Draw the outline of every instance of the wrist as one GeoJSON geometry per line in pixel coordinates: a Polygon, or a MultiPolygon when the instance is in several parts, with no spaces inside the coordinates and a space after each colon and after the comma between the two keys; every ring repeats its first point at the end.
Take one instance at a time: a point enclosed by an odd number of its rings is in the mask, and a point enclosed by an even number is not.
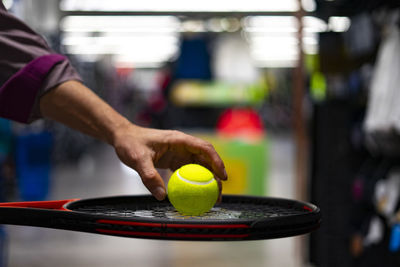
{"type": "Polygon", "coordinates": [[[123,140],[125,135],[128,133],[137,132],[140,128],[140,127],[130,122],[130,121],[125,118],[121,116],[121,121],[117,123],[112,127],[110,129],[106,135],[106,142],[111,145],[115,147],[119,142],[122,138],[123,140]]]}

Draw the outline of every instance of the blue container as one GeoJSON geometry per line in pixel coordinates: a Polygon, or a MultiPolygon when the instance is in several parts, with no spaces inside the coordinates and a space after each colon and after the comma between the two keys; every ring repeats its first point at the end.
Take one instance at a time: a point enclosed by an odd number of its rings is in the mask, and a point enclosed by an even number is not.
{"type": "Polygon", "coordinates": [[[50,177],[50,171],[51,167],[50,158],[52,142],[52,135],[48,132],[41,132],[39,133],[33,133],[17,136],[16,143],[16,169],[20,196],[23,201],[37,201],[46,199],[49,191],[50,177]]]}
{"type": "Polygon", "coordinates": [[[392,229],[389,244],[389,250],[392,252],[398,252],[400,248],[400,224],[394,224],[392,227],[392,229]]]}

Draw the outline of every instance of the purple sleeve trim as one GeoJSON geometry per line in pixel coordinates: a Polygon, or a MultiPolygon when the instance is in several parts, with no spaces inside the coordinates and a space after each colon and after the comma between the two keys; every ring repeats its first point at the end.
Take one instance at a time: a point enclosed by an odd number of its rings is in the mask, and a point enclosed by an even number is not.
{"type": "Polygon", "coordinates": [[[66,59],[64,56],[57,54],[51,54],[38,57],[29,63],[10,78],[0,89],[0,117],[5,118],[24,123],[27,123],[33,107],[36,97],[47,74],[55,64],[66,59]]]}

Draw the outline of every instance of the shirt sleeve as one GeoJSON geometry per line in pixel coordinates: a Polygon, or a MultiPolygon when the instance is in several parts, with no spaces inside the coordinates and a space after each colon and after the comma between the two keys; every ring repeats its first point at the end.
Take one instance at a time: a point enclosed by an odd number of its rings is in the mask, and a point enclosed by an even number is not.
{"type": "Polygon", "coordinates": [[[6,118],[25,123],[29,123],[41,117],[39,106],[39,100],[41,96],[51,89],[64,82],[70,80],[83,81],[67,58],[54,52],[48,45],[44,39],[23,22],[8,12],[7,12],[0,0],[0,117],[6,118]]]}

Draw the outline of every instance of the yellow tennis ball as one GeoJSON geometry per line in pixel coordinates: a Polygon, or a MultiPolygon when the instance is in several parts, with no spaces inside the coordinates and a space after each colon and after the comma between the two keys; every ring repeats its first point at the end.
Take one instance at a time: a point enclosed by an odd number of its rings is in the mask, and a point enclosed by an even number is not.
{"type": "Polygon", "coordinates": [[[189,164],[181,167],[173,173],[168,183],[168,198],[177,211],[184,215],[194,216],[196,215],[200,215],[210,210],[215,204],[219,195],[219,190],[217,182],[214,177],[213,173],[203,166],[196,164],[189,164]]]}

